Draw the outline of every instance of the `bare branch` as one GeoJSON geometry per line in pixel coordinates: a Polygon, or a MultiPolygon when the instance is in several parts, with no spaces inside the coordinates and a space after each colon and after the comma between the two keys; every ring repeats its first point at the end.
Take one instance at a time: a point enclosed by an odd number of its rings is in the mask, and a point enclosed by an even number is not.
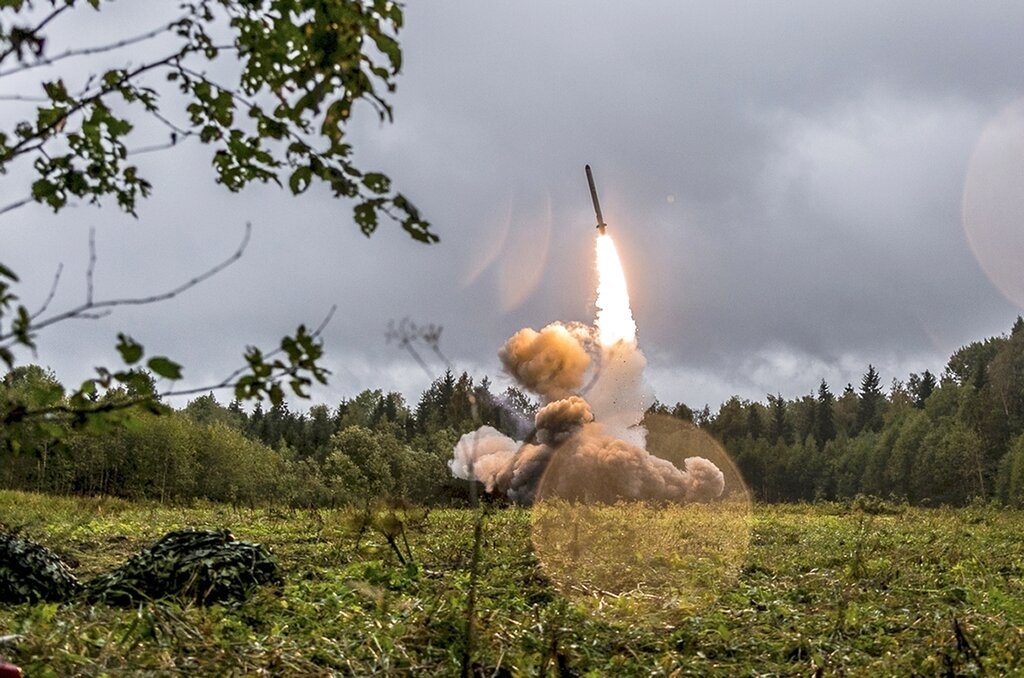
{"type": "Polygon", "coordinates": [[[0,95],[0,101],[17,101],[24,102],[43,103],[51,101],[48,97],[42,96],[16,95],[0,95]]]}
{"type": "Polygon", "coordinates": [[[401,320],[396,327],[394,320],[390,320],[385,336],[388,343],[393,341],[401,348],[405,349],[429,377],[435,376],[414,345],[419,339],[418,327],[407,317],[401,320]]]}
{"type": "MultiPolygon", "coordinates": [[[[96,259],[94,232],[90,231],[90,258],[86,276],[87,284],[87,293],[86,300],[83,304],[32,323],[28,329],[29,335],[34,336],[43,329],[60,322],[72,319],[94,319],[107,316],[114,307],[145,305],[171,299],[214,276],[241,258],[250,241],[252,228],[251,223],[246,223],[244,236],[238,248],[228,258],[199,275],[166,292],[143,297],[128,297],[97,301],[93,297],[93,277],[96,259]]],[[[13,338],[13,334],[9,332],[5,334],[0,333],[0,342],[13,338]]]]}
{"type": "Polygon", "coordinates": [[[19,208],[29,203],[33,200],[32,196],[27,197],[9,204],[1,208],[0,209],[0,215],[1,215],[19,208]]]}
{"type": "Polygon", "coordinates": [[[167,143],[150,145],[128,150],[126,153],[127,156],[135,156],[169,149],[175,147],[179,141],[177,138],[172,138],[172,140],[167,143]]]}
{"type": "Polygon", "coordinates": [[[94,275],[97,259],[95,243],[95,228],[90,226],[89,235],[89,258],[86,273],[86,283],[87,287],[86,300],[86,305],[91,307],[93,303],[94,293],[94,275]]]}
{"type": "Polygon", "coordinates": [[[36,318],[45,312],[54,297],[58,287],[63,268],[63,263],[59,263],[49,292],[40,308],[30,316],[31,320],[36,318]]]}
{"type": "Polygon", "coordinates": [[[127,151],[129,156],[142,154],[164,150],[174,147],[185,138],[191,137],[196,135],[195,131],[183,128],[167,118],[154,109],[154,110],[147,111],[160,122],[171,130],[170,141],[163,144],[154,144],[127,151]]]}
{"type": "Polygon", "coordinates": [[[181,20],[179,19],[142,34],[112,43],[90,47],[69,49],[52,57],[44,57],[31,63],[25,64],[0,72],[0,78],[42,66],[47,66],[70,57],[84,56],[111,51],[150,39],[172,29],[181,20]]]}
{"type": "Polygon", "coordinates": [[[171,121],[156,110],[151,110],[150,113],[158,120],[168,127],[174,132],[183,136],[190,136],[195,134],[194,131],[183,128],[171,121]]]}
{"type": "Polygon", "coordinates": [[[420,326],[407,317],[400,320],[396,327],[394,320],[389,321],[385,337],[389,343],[394,341],[398,347],[406,350],[430,377],[435,376],[416,348],[416,344],[422,344],[438,357],[445,366],[450,368],[451,364],[445,355],[440,351],[440,338],[444,327],[432,324],[420,326]]]}

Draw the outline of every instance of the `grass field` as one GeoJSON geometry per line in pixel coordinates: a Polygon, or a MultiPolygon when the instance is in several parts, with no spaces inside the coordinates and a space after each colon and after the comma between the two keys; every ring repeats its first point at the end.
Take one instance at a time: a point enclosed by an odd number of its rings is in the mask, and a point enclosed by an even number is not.
{"type": "MultiPolygon", "coordinates": [[[[757,506],[744,524],[724,522],[731,537],[721,552],[713,514],[704,513],[694,533],[727,558],[709,574],[682,554],[645,551],[648,517],[641,512],[618,522],[614,539],[633,560],[621,566],[632,590],[646,563],[658,573],[677,572],[675,583],[701,579],[715,595],[680,605],[678,613],[649,615],[644,607],[619,606],[614,620],[589,604],[586,555],[575,582],[554,582],[535,554],[530,533],[551,523],[522,509],[492,509],[486,517],[477,601],[477,668],[480,675],[651,675],[815,675],[1002,674],[1024,671],[1024,513],[981,507],[955,510],[827,504],[818,506],[757,506]]],[[[238,537],[267,544],[279,559],[286,581],[282,591],[264,590],[239,608],[201,608],[162,603],[131,609],[47,604],[0,607],[0,630],[24,637],[0,650],[32,675],[169,674],[330,674],[457,673],[464,643],[464,610],[469,586],[474,514],[468,510],[434,510],[407,530],[409,560],[403,565],[380,531],[369,531],[356,543],[352,512],[251,510],[209,505],[179,508],[106,499],[69,499],[0,491],[0,521],[51,546],[69,560],[83,579],[112,565],[169,529],[185,526],[230,528],[238,537]]],[[[556,577],[573,570],[563,562],[551,565],[556,577]]]]}

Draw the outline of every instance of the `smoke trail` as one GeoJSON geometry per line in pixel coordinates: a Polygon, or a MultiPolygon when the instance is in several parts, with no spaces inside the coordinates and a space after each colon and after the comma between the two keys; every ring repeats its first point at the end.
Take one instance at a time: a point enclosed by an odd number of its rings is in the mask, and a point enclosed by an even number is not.
{"type": "Polygon", "coordinates": [[[461,437],[449,465],[454,476],[483,482],[488,492],[500,492],[513,501],[528,504],[545,497],[609,503],[621,500],[642,500],[684,502],[709,501],[723,494],[725,482],[722,471],[707,459],[695,456],[684,459],[683,469],[645,450],[646,431],[641,424],[645,412],[653,401],[653,394],[643,375],[647,363],[636,342],[636,326],[631,313],[623,271],[610,236],[600,235],[596,244],[599,279],[596,328],[576,323],[551,323],[539,331],[527,327],[514,334],[498,352],[504,368],[520,385],[541,397],[544,404],[535,416],[532,441],[518,442],[487,426],[461,437]]]}

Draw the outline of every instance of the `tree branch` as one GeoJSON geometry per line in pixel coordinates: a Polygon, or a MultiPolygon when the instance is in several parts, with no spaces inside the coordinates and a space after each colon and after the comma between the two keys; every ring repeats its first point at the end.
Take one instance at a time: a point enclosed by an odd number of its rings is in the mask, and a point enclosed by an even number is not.
{"type": "Polygon", "coordinates": [[[389,321],[385,337],[387,342],[395,341],[398,347],[405,349],[430,378],[435,375],[415,347],[417,343],[422,343],[434,353],[446,367],[451,368],[451,363],[440,350],[440,336],[444,327],[431,324],[420,326],[405,316],[396,326],[394,320],[389,321]]]}
{"type": "Polygon", "coordinates": [[[97,258],[95,244],[95,228],[91,227],[89,231],[89,258],[86,273],[87,297],[86,306],[91,307],[93,303],[94,293],[94,275],[97,258]]]}
{"type": "MultiPolygon", "coordinates": [[[[69,3],[57,8],[48,15],[38,24],[27,32],[23,39],[31,37],[36,37],[37,33],[66,10],[70,9],[73,6],[69,3]]],[[[10,47],[0,54],[0,64],[12,54],[18,50],[19,43],[12,43],[10,47]]]]}
{"type": "MultiPolygon", "coordinates": [[[[171,389],[145,397],[140,397],[102,403],[98,403],[95,407],[84,408],[61,404],[33,410],[23,410],[18,413],[18,420],[22,421],[26,419],[55,414],[65,414],[79,416],[84,416],[124,410],[158,399],[192,395],[235,387],[240,376],[248,369],[248,364],[235,370],[217,384],[176,390],[171,389]]],[[[337,309],[337,305],[332,305],[327,314],[316,328],[309,336],[313,339],[319,338],[331,321],[337,309]]],[[[294,371],[290,368],[282,371],[274,379],[279,379],[292,375],[294,371]]],[[[267,358],[280,354],[285,350],[280,347],[264,354],[267,358]]]]}
{"type": "Polygon", "coordinates": [[[59,263],[49,292],[40,308],[30,316],[31,320],[36,318],[45,312],[54,297],[58,287],[63,268],[63,263],[59,263]]]}
{"type": "MultiPolygon", "coordinates": [[[[31,324],[27,329],[30,336],[35,336],[39,331],[57,323],[71,319],[94,319],[106,315],[115,307],[145,305],[171,299],[212,277],[240,259],[248,245],[251,237],[251,223],[246,223],[244,236],[239,246],[231,256],[199,275],[163,293],[142,297],[127,297],[98,301],[94,300],[93,280],[96,258],[94,232],[90,230],[90,257],[86,275],[87,289],[86,301],[80,305],[31,324]]],[[[13,338],[13,333],[0,334],[0,342],[13,338]]]]}
{"type": "MultiPolygon", "coordinates": [[[[246,365],[235,370],[228,375],[220,382],[212,386],[198,387],[175,391],[166,391],[160,394],[160,397],[182,396],[235,387],[238,378],[250,367],[246,365]]],[[[337,310],[338,305],[334,304],[320,323],[310,335],[311,338],[318,338],[331,321],[337,310]]],[[[264,354],[264,359],[273,357],[282,353],[284,349],[279,347],[264,354]]],[[[281,376],[289,375],[289,372],[283,372],[281,376]]]]}
{"type": "Polygon", "coordinates": [[[90,47],[69,49],[52,57],[44,57],[34,62],[17,66],[0,72],[0,78],[42,66],[47,66],[67,58],[89,55],[111,51],[150,39],[172,29],[182,19],[178,19],[160,27],[139,35],[112,43],[90,47]]]}
{"type": "Polygon", "coordinates": [[[16,95],[0,95],[0,101],[12,101],[27,102],[42,103],[51,101],[48,97],[42,96],[16,95]]]}
{"type": "Polygon", "coordinates": [[[103,86],[94,94],[82,98],[77,101],[59,118],[35,130],[30,134],[9,148],[4,156],[0,158],[0,167],[12,159],[41,146],[46,141],[49,134],[66,124],[66,120],[87,106],[116,90],[126,82],[152,69],[168,65],[199,48],[191,47],[185,47],[161,59],[142,65],[131,71],[126,72],[117,81],[103,86]],[[30,142],[41,141],[37,146],[30,146],[30,142]]]}
{"type": "Polygon", "coordinates": [[[19,208],[33,201],[32,195],[9,204],[1,208],[0,209],[0,215],[1,215],[19,208]]]}

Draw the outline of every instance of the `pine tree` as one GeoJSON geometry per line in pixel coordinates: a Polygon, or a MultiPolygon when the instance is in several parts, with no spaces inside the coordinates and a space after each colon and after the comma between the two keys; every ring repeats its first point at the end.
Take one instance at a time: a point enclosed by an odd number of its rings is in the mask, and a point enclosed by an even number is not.
{"type": "Polygon", "coordinates": [[[497,403],[494,394],[490,391],[491,381],[487,376],[484,376],[479,385],[475,387],[474,394],[480,423],[496,427],[499,423],[499,413],[497,403]]]}
{"type": "Polygon", "coordinates": [[[791,433],[788,421],[786,415],[786,402],[780,394],[774,395],[768,394],[768,398],[771,417],[771,425],[770,430],[771,440],[773,444],[781,441],[786,444],[791,443],[791,433]]]}
{"type": "Polygon", "coordinates": [[[248,419],[247,426],[245,431],[248,436],[254,439],[262,440],[264,429],[264,413],[261,402],[257,401],[252,413],[248,419]]]}
{"type": "Polygon", "coordinates": [[[501,397],[505,409],[510,409],[524,416],[532,417],[538,411],[538,406],[536,402],[520,389],[514,386],[508,386],[501,397]]]}
{"type": "Polygon", "coordinates": [[[834,412],[835,398],[823,378],[818,390],[815,418],[814,436],[820,450],[824,448],[825,444],[836,437],[836,430],[834,418],[834,412]]]}
{"type": "Polygon", "coordinates": [[[912,374],[908,380],[907,386],[913,400],[914,408],[923,409],[928,398],[935,389],[937,385],[937,381],[934,375],[930,371],[926,370],[920,375],[912,374]]]}
{"type": "Polygon", "coordinates": [[[868,431],[876,431],[880,429],[882,424],[882,411],[884,400],[884,395],[880,386],[880,375],[874,367],[869,364],[868,370],[863,377],[861,383],[859,404],[856,423],[857,432],[868,431]]]}
{"type": "Polygon", "coordinates": [[[671,415],[676,418],[692,423],[694,420],[694,411],[682,402],[677,402],[671,411],[671,415]]]}
{"type": "Polygon", "coordinates": [[[702,428],[709,426],[712,422],[712,417],[709,405],[705,404],[704,408],[696,415],[695,423],[702,428]]]}
{"type": "Polygon", "coordinates": [[[651,406],[647,409],[646,414],[650,414],[665,415],[669,414],[669,408],[663,403],[657,399],[655,399],[651,406]]]}
{"type": "Polygon", "coordinates": [[[235,398],[231,402],[227,408],[240,424],[243,429],[248,420],[248,416],[243,407],[239,399],[235,398]]]}
{"type": "Polygon", "coordinates": [[[750,435],[755,440],[760,438],[764,435],[764,430],[761,412],[761,406],[757,403],[749,403],[747,413],[747,428],[750,435]]]}
{"type": "Polygon", "coordinates": [[[342,430],[344,421],[350,409],[350,401],[347,399],[343,399],[338,404],[333,415],[333,421],[335,432],[342,430]]]}
{"type": "Polygon", "coordinates": [[[793,402],[792,407],[792,417],[794,425],[794,438],[797,443],[801,443],[805,441],[807,437],[814,435],[817,405],[817,401],[814,392],[811,393],[793,402]]]}
{"type": "Polygon", "coordinates": [[[310,408],[306,425],[307,429],[305,437],[307,449],[298,451],[302,457],[318,454],[322,457],[326,455],[326,447],[331,438],[336,431],[328,406],[320,404],[310,408]]]}
{"type": "Polygon", "coordinates": [[[474,424],[473,409],[471,400],[474,390],[473,378],[464,371],[456,381],[452,389],[446,410],[447,425],[458,430],[471,430],[474,424]]]}

